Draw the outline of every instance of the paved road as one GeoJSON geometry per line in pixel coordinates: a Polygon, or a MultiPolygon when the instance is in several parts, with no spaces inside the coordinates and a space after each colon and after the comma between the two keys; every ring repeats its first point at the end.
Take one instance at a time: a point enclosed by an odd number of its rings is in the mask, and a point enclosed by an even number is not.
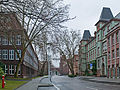
{"type": "MultiPolygon", "coordinates": [[[[52,80],[55,85],[61,89],[59,90],[120,90],[120,85],[114,85],[99,83],[91,82],[78,79],[77,77],[75,78],[70,78],[66,76],[55,76],[51,78],[53,79],[52,80]]],[[[38,89],[41,90],[55,90],[53,89],[49,89],[51,88],[47,89],[38,89]]]]}

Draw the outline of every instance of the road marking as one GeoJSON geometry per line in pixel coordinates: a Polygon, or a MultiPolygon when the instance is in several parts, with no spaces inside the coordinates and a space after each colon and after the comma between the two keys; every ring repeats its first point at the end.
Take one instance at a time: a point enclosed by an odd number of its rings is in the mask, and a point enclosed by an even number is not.
{"type": "Polygon", "coordinates": [[[99,89],[88,87],[86,87],[86,88],[94,90],[98,90],[99,89]]]}
{"type": "Polygon", "coordinates": [[[60,90],[60,88],[59,88],[54,84],[52,83],[57,90],[60,90]]]}

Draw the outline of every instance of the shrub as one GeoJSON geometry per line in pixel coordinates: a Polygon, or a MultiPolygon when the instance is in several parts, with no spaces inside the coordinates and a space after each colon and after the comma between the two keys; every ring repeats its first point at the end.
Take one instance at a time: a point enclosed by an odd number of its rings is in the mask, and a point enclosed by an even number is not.
{"type": "Polygon", "coordinates": [[[0,77],[2,77],[2,75],[5,75],[3,70],[0,66],[0,77]]]}

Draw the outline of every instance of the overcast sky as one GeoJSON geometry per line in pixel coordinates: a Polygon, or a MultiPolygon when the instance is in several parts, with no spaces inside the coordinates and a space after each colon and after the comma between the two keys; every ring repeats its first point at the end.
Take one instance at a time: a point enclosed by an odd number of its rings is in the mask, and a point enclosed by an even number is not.
{"type": "MultiPolygon", "coordinates": [[[[92,36],[94,35],[94,31],[96,31],[96,27],[94,26],[97,22],[98,21],[103,7],[109,7],[111,10],[114,16],[120,12],[120,0],[65,0],[63,1],[67,4],[68,4],[72,5],[70,7],[70,17],[75,17],[76,15],[76,19],[73,20],[66,23],[69,28],[72,29],[76,30],[80,30],[82,35],[83,35],[84,30],[90,30],[92,36]]],[[[59,66],[59,62],[58,64],[57,61],[53,61],[55,62],[53,63],[55,66],[59,66]]]]}
{"type": "Polygon", "coordinates": [[[83,34],[83,31],[86,30],[90,30],[91,34],[94,35],[94,31],[96,30],[95,26],[94,26],[97,21],[98,21],[103,7],[109,7],[112,11],[114,16],[120,12],[120,0],[64,0],[64,2],[71,5],[70,10],[70,17],[72,17],[76,16],[76,19],[75,19],[71,21],[67,22],[67,25],[68,27],[76,30],[76,29],[81,31],[81,34],[83,34]]]}

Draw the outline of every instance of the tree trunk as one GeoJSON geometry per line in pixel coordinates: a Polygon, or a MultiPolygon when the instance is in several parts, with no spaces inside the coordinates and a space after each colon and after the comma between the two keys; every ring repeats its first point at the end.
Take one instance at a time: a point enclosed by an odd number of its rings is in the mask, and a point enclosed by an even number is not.
{"type": "Polygon", "coordinates": [[[41,70],[40,73],[40,75],[44,76],[42,75],[44,75],[44,71],[46,62],[44,62],[40,70],[41,70]]]}
{"type": "Polygon", "coordinates": [[[20,67],[21,64],[24,58],[25,54],[25,52],[23,52],[22,57],[20,59],[18,64],[17,65],[16,71],[14,75],[15,78],[18,78],[18,74],[20,67]]]}
{"type": "Polygon", "coordinates": [[[70,64],[67,60],[68,69],[69,68],[71,73],[72,73],[73,76],[74,74],[74,69],[72,65],[74,64],[70,64]]]}

